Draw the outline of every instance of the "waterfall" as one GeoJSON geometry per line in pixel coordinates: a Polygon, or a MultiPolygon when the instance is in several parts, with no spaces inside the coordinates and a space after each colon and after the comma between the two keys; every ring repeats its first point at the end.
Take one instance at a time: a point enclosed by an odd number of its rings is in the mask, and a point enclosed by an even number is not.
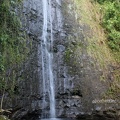
{"type": "Polygon", "coordinates": [[[53,27],[52,23],[51,4],[51,0],[47,1],[49,0],[45,0],[41,1],[43,2],[43,26],[42,41],[41,45],[42,57],[42,68],[43,84],[43,101],[42,106],[43,104],[43,109],[45,109],[46,105],[46,100],[49,95],[50,105],[50,117],[53,118],[56,116],[55,109],[55,98],[54,81],[53,69],[52,65],[53,67],[52,61],[53,63],[53,55],[52,51],[53,41],[53,27]],[[47,31],[48,29],[48,20],[50,23],[50,36],[49,36],[47,31]],[[48,13],[49,11],[49,15],[48,13]]]}

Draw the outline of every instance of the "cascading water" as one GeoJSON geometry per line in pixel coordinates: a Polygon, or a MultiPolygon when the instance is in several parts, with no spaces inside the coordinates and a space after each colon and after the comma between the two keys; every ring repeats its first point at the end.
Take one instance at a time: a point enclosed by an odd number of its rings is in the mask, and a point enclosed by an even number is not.
{"type": "MultiPolygon", "coordinates": [[[[43,83],[43,109],[45,109],[47,102],[46,103],[47,96],[49,96],[50,104],[50,116],[51,118],[55,118],[56,115],[55,110],[55,98],[54,81],[53,70],[52,65],[53,55],[52,51],[53,41],[53,28],[52,24],[51,7],[51,0],[47,1],[49,0],[43,0],[43,27],[42,40],[43,40],[41,45],[42,57],[42,67],[43,83]],[[50,36],[49,36],[47,31],[48,29],[48,20],[50,23],[50,36]],[[49,15],[48,13],[49,10],[49,15]]],[[[44,114],[43,117],[46,117],[44,114]]]]}
{"type": "Polygon", "coordinates": [[[49,0],[49,4],[50,16],[50,23],[51,33],[50,42],[49,47],[50,45],[50,51],[52,51],[50,54],[49,55],[49,60],[48,58],[49,62],[49,75],[50,79],[49,77],[50,81],[50,89],[49,93],[50,103],[50,113],[51,117],[55,117],[56,116],[55,113],[55,94],[54,83],[54,79],[52,65],[53,53],[52,55],[53,50],[52,50],[53,42],[53,30],[52,21],[52,17],[51,12],[52,14],[51,7],[51,0],[49,0]]]}

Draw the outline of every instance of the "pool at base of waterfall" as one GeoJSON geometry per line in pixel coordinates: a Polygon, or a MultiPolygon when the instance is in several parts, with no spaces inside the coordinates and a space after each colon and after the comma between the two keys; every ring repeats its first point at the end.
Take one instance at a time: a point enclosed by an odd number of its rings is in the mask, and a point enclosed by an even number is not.
{"type": "MultiPolygon", "coordinates": [[[[20,120],[77,120],[79,119],[71,118],[39,118],[34,117],[30,118],[24,118],[20,120]]],[[[85,119],[80,119],[83,120],[87,120],[85,119]]]]}
{"type": "Polygon", "coordinates": [[[25,118],[20,120],[119,120],[119,118],[118,117],[112,118],[114,117],[109,118],[111,117],[99,116],[91,116],[87,117],[83,116],[85,117],[82,116],[81,117],[75,118],[41,118],[31,117],[33,118],[29,117],[31,118],[25,118]]]}
{"type": "Polygon", "coordinates": [[[48,118],[44,119],[39,119],[42,120],[74,120],[76,119],[64,118],[48,118]]]}

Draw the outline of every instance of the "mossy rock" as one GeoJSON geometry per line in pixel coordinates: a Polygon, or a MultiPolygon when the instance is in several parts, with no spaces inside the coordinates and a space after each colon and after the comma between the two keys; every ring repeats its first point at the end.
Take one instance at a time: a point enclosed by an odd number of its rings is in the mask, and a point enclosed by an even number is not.
{"type": "Polygon", "coordinates": [[[9,119],[5,116],[4,115],[0,115],[0,120],[11,120],[9,119]]]}

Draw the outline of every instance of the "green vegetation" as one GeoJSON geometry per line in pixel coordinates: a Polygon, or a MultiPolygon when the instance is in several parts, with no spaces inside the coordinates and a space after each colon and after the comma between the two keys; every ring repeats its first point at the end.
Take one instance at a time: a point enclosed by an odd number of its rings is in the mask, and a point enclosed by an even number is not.
{"type": "Polygon", "coordinates": [[[0,120],[11,120],[6,117],[7,116],[0,115],[0,120]]]}
{"type": "MultiPolygon", "coordinates": [[[[101,6],[98,4],[90,0],[75,0],[74,2],[76,6],[76,11],[78,18],[79,19],[77,19],[80,25],[84,25],[88,26],[87,29],[86,29],[83,31],[86,37],[88,43],[87,46],[87,51],[89,55],[90,56],[96,60],[94,61],[98,61],[96,62],[99,63],[100,68],[106,71],[108,65],[115,61],[110,49],[109,48],[106,41],[107,41],[106,35],[105,35],[103,27],[100,24],[102,18],[102,14],[100,14],[101,10],[101,6]]],[[[95,67],[95,62],[94,64],[95,67]]]]}
{"type": "Polygon", "coordinates": [[[99,3],[101,9],[100,13],[101,11],[102,17],[100,23],[105,30],[106,35],[107,39],[108,46],[111,48],[112,52],[112,53],[115,58],[116,63],[115,68],[111,73],[111,74],[113,78],[113,80],[110,84],[110,88],[109,88],[107,93],[106,95],[112,98],[116,98],[119,99],[120,87],[120,65],[119,67],[120,59],[120,1],[118,0],[97,0],[98,4],[99,3]]]}
{"type": "Polygon", "coordinates": [[[21,35],[19,28],[20,30],[21,25],[18,18],[17,17],[15,13],[12,9],[12,8],[10,7],[15,5],[15,2],[13,0],[9,1],[5,0],[1,0],[3,1],[0,1],[0,70],[1,72],[6,70],[9,65],[13,65],[10,63],[14,63],[19,62],[19,59],[21,59],[20,53],[21,51],[20,52],[20,48],[23,44],[23,40],[24,41],[22,37],[20,37],[20,33],[21,35]]]}
{"type": "Polygon", "coordinates": [[[27,53],[26,48],[26,44],[25,33],[23,33],[20,29],[22,26],[19,19],[16,14],[15,9],[15,7],[19,5],[20,1],[21,0],[0,0],[0,94],[3,95],[2,97],[1,104],[1,110],[2,108],[2,101],[3,103],[4,94],[6,91],[11,94],[12,94],[16,91],[14,91],[16,84],[16,73],[20,64],[25,58],[27,53]]]}
{"type": "Polygon", "coordinates": [[[112,50],[120,51],[120,1],[116,0],[97,0],[101,5],[103,11],[101,12],[103,13],[102,26],[106,29],[108,40],[108,44],[112,50]]]}
{"type": "Polygon", "coordinates": [[[120,2],[117,0],[75,0],[73,1],[76,6],[76,8],[77,20],[81,26],[84,25],[89,26],[90,29],[86,29],[83,31],[88,43],[87,46],[87,51],[88,55],[92,57],[92,58],[97,62],[92,65],[96,66],[96,63],[98,63],[100,70],[104,71],[103,72],[103,74],[100,78],[100,81],[104,82],[108,82],[108,83],[110,86],[108,90],[105,94],[106,96],[104,97],[113,98],[118,98],[119,100],[120,86],[120,40],[120,2]]]}

